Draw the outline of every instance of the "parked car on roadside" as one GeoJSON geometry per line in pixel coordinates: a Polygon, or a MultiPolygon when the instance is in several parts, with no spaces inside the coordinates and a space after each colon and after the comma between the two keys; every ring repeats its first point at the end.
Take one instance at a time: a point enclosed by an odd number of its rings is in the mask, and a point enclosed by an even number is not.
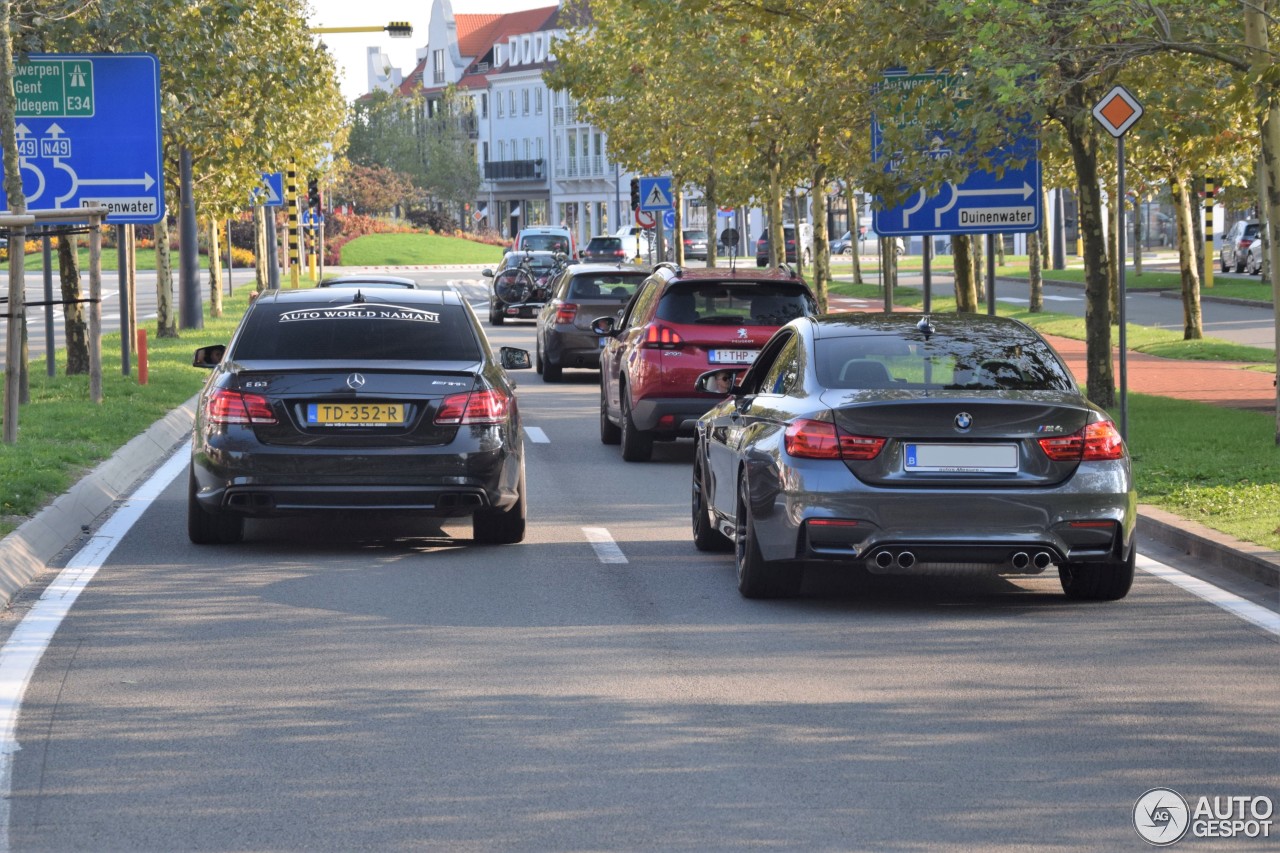
{"type": "MultiPolygon", "coordinates": [[[[784,223],[783,229],[785,249],[785,257],[782,262],[793,264],[797,263],[797,252],[800,251],[804,266],[809,266],[812,262],[813,235],[810,223],[799,223],[799,234],[797,238],[797,226],[792,223],[784,223]]],[[[769,234],[767,230],[757,239],[756,252],[757,267],[767,266],[769,255],[769,234]]]]}
{"type": "Polygon", "coordinates": [[[851,231],[846,231],[840,238],[829,241],[829,253],[834,256],[835,255],[852,256],[854,249],[854,242],[852,239],[851,231]]]}
{"type": "Polygon", "coordinates": [[[192,364],[213,370],[197,400],[188,485],[188,536],[197,545],[240,542],[246,518],[358,513],[471,518],[474,538],[482,543],[516,543],[525,536],[525,472],[520,416],[506,370],[530,366],[528,351],[502,347],[496,358],[471,307],[452,290],[395,288],[267,290],[250,305],[229,343],[197,348],[192,364]]]}
{"type": "MultiPolygon", "coordinates": [[[[701,228],[682,231],[682,241],[685,260],[706,260],[708,255],[707,232],[701,228]]],[[[675,255],[668,249],[668,257],[671,258],[675,255]]]]}
{"type": "MultiPolygon", "coordinates": [[[[691,511],[694,543],[699,549],[734,551],[739,591],[748,598],[783,596],[799,591],[806,561],[826,561],[876,573],[972,575],[1039,574],[1056,565],[1063,590],[1071,598],[1110,600],[1125,597],[1134,577],[1136,497],[1128,450],[1108,412],[1087,401],[1059,356],[1037,332],[1017,320],[986,315],[834,314],[791,321],[769,340],[731,393],[697,421],[691,511]]],[[[694,390],[710,392],[717,375],[709,371],[695,381],[694,390]]]]}
{"type": "Polygon", "coordinates": [[[601,338],[591,329],[591,323],[601,315],[616,314],[628,303],[649,273],[647,268],[618,263],[607,264],[581,263],[567,268],[551,282],[550,297],[538,315],[535,339],[535,367],[546,383],[560,382],[564,368],[600,369],[601,338]]]}
{"type": "Polygon", "coordinates": [[[1261,226],[1258,219],[1239,220],[1222,236],[1219,255],[1221,272],[1245,272],[1248,251],[1253,241],[1259,234],[1261,226]]]}
{"type": "Polygon", "coordinates": [[[620,227],[614,235],[622,239],[622,246],[627,260],[632,261],[638,257],[645,263],[650,263],[654,260],[652,255],[656,248],[656,233],[651,230],[632,225],[620,227]]]}
{"type": "Polygon", "coordinates": [[[1267,251],[1265,239],[1265,229],[1260,228],[1257,234],[1251,242],[1246,252],[1245,267],[1245,272],[1252,275],[1260,275],[1262,270],[1264,258],[1267,251]]]}
{"type": "Polygon", "coordinates": [[[663,262],[646,278],[620,318],[609,314],[592,322],[592,328],[604,338],[601,356],[600,435],[604,444],[621,444],[622,456],[627,461],[649,460],[654,442],[692,435],[695,420],[716,402],[716,397],[693,389],[694,378],[710,369],[741,371],[754,360],[760,348],[776,328],[794,318],[815,314],[817,304],[807,285],[788,269],[776,268],[766,271],[683,267],[663,262]]]}

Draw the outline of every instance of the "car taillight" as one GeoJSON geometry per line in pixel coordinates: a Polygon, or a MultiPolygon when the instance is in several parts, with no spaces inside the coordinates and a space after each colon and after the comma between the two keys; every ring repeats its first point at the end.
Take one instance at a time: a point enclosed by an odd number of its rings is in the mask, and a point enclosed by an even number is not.
{"type": "Polygon", "coordinates": [[[269,400],[261,395],[249,394],[224,389],[220,389],[213,392],[208,400],[206,409],[207,419],[212,424],[255,424],[270,425],[278,422],[274,414],[269,400]]]}
{"type": "Polygon", "coordinates": [[[840,430],[832,423],[799,418],[788,425],[784,440],[786,452],[795,458],[842,459],[852,461],[865,461],[875,458],[882,449],[886,439],[880,437],[860,436],[840,430]]]}
{"type": "Polygon", "coordinates": [[[433,422],[438,425],[467,424],[501,424],[506,418],[510,402],[509,398],[500,391],[490,389],[475,392],[450,395],[442,400],[433,422]]]}
{"type": "Polygon", "coordinates": [[[618,249],[614,251],[614,256],[621,258],[625,257],[625,253],[622,249],[618,249]]]}
{"type": "Polygon", "coordinates": [[[569,303],[561,303],[557,309],[555,320],[556,324],[570,324],[574,322],[578,308],[577,304],[569,303]]]}
{"type": "Polygon", "coordinates": [[[1053,461],[1100,461],[1121,459],[1126,455],[1123,441],[1112,421],[1107,420],[1089,424],[1076,433],[1066,436],[1039,439],[1039,443],[1046,455],[1053,461]]]}
{"type": "Polygon", "coordinates": [[[683,338],[679,333],[668,327],[658,324],[653,324],[648,327],[644,344],[644,348],[669,349],[677,348],[683,345],[683,338]]]}

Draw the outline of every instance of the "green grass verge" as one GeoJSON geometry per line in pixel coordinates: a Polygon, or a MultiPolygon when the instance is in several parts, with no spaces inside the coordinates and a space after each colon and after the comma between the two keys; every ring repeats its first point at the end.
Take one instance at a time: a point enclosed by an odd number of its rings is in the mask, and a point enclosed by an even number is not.
{"type": "MultiPolygon", "coordinates": [[[[0,447],[0,535],[6,534],[137,434],[197,392],[209,373],[190,366],[192,352],[197,346],[227,341],[248,303],[249,287],[243,287],[225,301],[223,319],[205,318],[205,329],[184,331],[178,339],[150,339],[150,384],[138,386],[136,376],[121,377],[118,365],[119,335],[104,336],[104,403],[97,407],[88,401],[88,377],[45,377],[43,360],[31,362],[31,402],[20,409],[19,443],[0,447]]],[[[1264,547],[1280,548],[1280,450],[1274,445],[1274,423],[1271,415],[1219,408],[1202,404],[1134,394],[1129,397],[1130,443],[1140,499],[1264,547]]],[[[919,303],[920,291],[904,287],[899,304],[919,303]]],[[[875,299],[879,289],[864,285],[851,294],[875,299]]],[[[935,300],[935,310],[954,310],[953,302],[935,300]]]]}
{"type": "Polygon", "coordinates": [[[415,233],[364,235],[341,247],[342,266],[450,264],[499,264],[503,255],[503,248],[456,237],[415,233]]]}
{"type": "MultiPolygon", "coordinates": [[[[1216,276],[1213,288],[1201,287],[1201,295],[1252,300],[1270,304],[1273,300],[1272,288],[1258,279],[1231,279],[1216,276]]],[[[1138,277],[1130,268],[1126,275],[1126,288],[1136,290],[1181,290],[1181,277],[1179,273],[1163,272],[1146,272],[1138,277]]],[[[1084,272],[1078,269],[1044,271],[1045,281],[1064,281],[1083,284],[1084,272]]],[[[1025,278],[1028,274],[1025,268],[1001,268],[996,271],[1001,276],[1025,278]]]]}

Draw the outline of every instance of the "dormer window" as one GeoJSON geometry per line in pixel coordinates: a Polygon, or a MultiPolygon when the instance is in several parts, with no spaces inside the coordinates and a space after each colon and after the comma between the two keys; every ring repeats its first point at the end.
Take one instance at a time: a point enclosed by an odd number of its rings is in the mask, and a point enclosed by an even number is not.
{"type": "Polygon", "coordinates": [[[442,48],[433,52],[433,83],[437,85],[445,83],[445,52],[442,48]]]}

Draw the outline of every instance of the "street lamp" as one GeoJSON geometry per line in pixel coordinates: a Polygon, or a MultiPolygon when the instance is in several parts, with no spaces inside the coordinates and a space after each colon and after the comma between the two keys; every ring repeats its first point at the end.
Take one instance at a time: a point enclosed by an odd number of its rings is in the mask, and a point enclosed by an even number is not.
{"type": "Polygon", "coordinates": [[[309,31],[314,34],[386,32],[392,38],[407,38],[412,36],[413,30],[412,25],[408,22],[390,22],[385,27],[371,26],[337,27],[312,27],[309,31]]]}

